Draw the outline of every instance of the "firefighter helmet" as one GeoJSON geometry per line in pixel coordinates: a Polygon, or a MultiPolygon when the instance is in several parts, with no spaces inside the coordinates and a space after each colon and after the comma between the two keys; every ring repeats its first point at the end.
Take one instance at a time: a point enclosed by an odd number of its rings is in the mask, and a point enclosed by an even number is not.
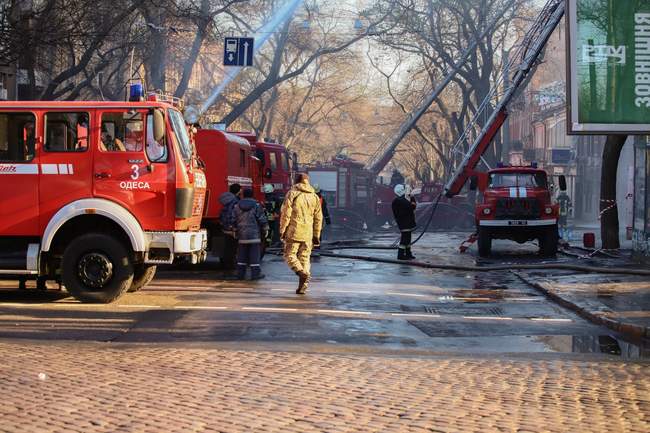
{"type": "Polygon", "coordinates": [[[263,192],[268,194],[274,192],[274,188],[272,184],[267,184],[269,183],[265,184],[264,184],[263,188],[263,192]]]}

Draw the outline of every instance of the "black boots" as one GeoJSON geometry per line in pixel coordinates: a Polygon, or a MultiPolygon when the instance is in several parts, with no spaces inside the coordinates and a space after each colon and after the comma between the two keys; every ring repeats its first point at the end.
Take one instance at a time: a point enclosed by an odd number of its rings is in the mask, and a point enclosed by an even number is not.
{"type": "MultiPolygon", "coordinates": [[[[257,280],[265,278],[265,275],[261,273],[261,268],[258,266],[251,266],[251,280],[257,280]]],[[[246,273],[247,265],[237,265],[237,280],[246,280],[246,273]]]]}
{"type": "Polygon", "coordinates": [[[237,275],[236,275],[238,280],[243,280],[245,279],[247,266],[245,265],[237,265],[237,275]]]}
{"type": "Polygon", "coordinates": [[[265,278],[265,275],[261,273],[261,268],[258,266],[252,266],[251,269],[251,280],[257,280],[265,278]]]}
{"type": "Polygon", "coordinates": [[[416,258],[414,257],[412,253],[410,248],[402,249],[404,248],[399,248],[398,250],[398,254],[397,259],[400,260],[411,260],[416,258]]]}

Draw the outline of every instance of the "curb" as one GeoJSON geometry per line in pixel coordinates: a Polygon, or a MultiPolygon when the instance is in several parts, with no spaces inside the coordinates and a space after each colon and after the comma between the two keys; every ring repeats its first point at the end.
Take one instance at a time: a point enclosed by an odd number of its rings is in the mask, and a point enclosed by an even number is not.
{"type": "Polygon", "coordinates": [[[580,316],[596,324],[601,325],[618,332],[637,338],[646,338],[650,337],[650,327],[621,322],[599,314],[596,314],[562,297],[538,283],[529,279],[525,276],[518,272],[512,272],[524,282],[542,293],[551,300],[563,307],[575,312],[580,316]]]}

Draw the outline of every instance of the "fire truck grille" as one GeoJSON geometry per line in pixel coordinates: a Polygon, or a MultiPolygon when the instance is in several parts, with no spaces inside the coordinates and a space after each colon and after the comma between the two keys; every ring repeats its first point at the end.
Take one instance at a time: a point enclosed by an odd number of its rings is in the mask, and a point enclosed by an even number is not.
{"type": "Polygon", "coordinates": [[[499,198],[496,204],[495,218],[500,219],[533,219],[541,217],[541,209],[538,200],[534,198],[499,198]]]}

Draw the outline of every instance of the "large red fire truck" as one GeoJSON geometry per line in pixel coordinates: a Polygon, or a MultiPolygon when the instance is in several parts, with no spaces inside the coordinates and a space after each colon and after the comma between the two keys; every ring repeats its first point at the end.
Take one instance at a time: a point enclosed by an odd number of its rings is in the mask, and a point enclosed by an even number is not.
{"type": "Polygon", "coordinates": [[[137,291],[152,279],[158,264],[169,264],[182,257],[194,263],[205,259],[206,232],[200,228],[205,196],[206,179],[197,163],[192,139],[177,107],[154,96],[147,101],[129,102],[0,102],[0,202],[0,274],[21,278],[34,277],[42,288],[46,279],[59,280],[76,299],[89,302],[111,302],[127,291],[137,291]]]}

